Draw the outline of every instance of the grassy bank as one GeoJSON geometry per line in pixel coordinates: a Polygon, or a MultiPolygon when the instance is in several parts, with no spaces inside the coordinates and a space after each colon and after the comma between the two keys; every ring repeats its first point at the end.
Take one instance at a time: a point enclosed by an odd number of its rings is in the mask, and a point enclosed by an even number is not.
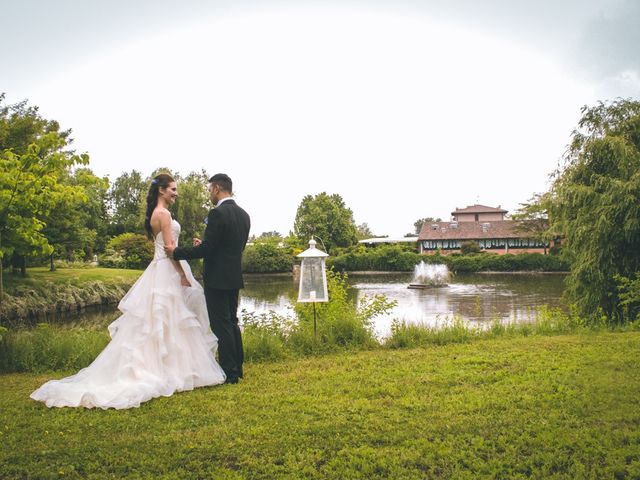
{"type": "MultiPolygon", "coordinates": [[[[243,339],[245,360],[255,362],[270,362],[337,353],[345,353],[384,348],[399,349],[474,342],[488,339],[595,333],[609,331],[640,331],[640,321],[624,325],[588,324],[571,310],[567,312],[543,306],[536,309],[536,322],[503,322],[497,319],[486,326],[473,326],[458,316],[434,326],[423,324],[394,321],[389,336],[381,339],[375,337],[369,323],[348,316],[343,309],[334,309],[337,316],[332,318],[329,311],[323,312],[323,320],[318,327],[318,338],[314,338],[313,325],[304,311],[309,308],[297,307],[301,316],[298,322],[273,314],[243,314],[243,339]]],[[[53,325],[42,323],[31,329],[0,327],[0,373],[43,372],[54,370],[77,370],[85,367],[101,352],[110,340],[105,321],[87,325],[53,325]]],[[[368,303],[364,310],[376,309],[375,303],[368,303]]],[[[115,317],[114,313],[104,316],[110,323],[115,317]]]]}
{"type": "Polygon", "coordinates": [[[118,302],[142,272],[138,270],[96,268],[78,268],[58,269],[53,272],[44,267],[28,268],[28,276],[24,277],[7,273],[3,276],[5,293],[0,311],[0,323],[6,325],[20,325],[30,318],[62,311],[71,311],[94,305],[100,305],[118,302]]]}
{"type": "Polygon", "coordinates": [[[602,332],[574,335],[501,338],[415,349],[365,351],[270,363],[249,363],[242,384],[202,389],[148,402],[138,409],[119,411],[70,409],[50,410],[27,397],[43,381],[65,374],[13,374],[0,376],[0,477],[5,478],[336,478],[398,479],[425,478],[640,478],[640,413],[637,402],[640,395],[640,332],[608,333],[602,332]]]}

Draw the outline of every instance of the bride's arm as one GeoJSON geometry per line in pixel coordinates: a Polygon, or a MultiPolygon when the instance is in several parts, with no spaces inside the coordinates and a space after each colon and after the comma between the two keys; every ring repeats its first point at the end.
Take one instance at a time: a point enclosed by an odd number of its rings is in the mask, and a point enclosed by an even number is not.
{"type": "MultiPolygon", "coordinates": [[[[163,237],[164,245],[167,246],[175,247],[171,227],[171,214],[167,211],[163,211],[165,212],[160,212],[160,219],[161,233],[163,237]]],[[[191,286],[181,265],[179,261],[171,259],[172,264],[180,276],[181,280],[181,285],[186,286],[191,286]]]]}

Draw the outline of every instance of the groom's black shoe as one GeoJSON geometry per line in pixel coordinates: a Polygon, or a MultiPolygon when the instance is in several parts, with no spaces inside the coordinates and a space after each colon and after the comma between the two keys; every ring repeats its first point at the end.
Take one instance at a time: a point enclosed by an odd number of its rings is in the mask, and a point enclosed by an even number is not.
{"type": "Polygon", "coordinates": [[[229,377],[225,380],[225,384],[237,384],[238,382],[238,377],[229,377]]]}

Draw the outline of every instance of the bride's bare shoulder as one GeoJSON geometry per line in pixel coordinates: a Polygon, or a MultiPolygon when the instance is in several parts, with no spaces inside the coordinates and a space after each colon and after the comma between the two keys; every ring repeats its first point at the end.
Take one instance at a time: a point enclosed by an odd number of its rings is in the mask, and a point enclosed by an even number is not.
{"type": "Polygon", "coordinates": [[[158,207],[154,209],[154,210],[151,217],[151,220],[157,219],[159,221],[171,220],[171,213],[166,208],[158,207]]]}
{"type": "Polygon", "coordinates": [[[150,220],[153,235],[155,236],[166,226],[171,224],[171,215],[169,211],[165,208],[156,208],[152,213],[150,220]]]}

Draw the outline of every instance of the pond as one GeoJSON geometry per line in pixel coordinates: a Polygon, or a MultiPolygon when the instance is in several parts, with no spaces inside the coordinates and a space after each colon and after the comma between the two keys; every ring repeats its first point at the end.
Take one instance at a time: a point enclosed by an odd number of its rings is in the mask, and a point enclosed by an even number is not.
{"type": "MultiPolygon", "coordinates": [[[[436,326],[458,315],[469,324],[481,326],[491,324],[494,320],[507,321],[535,321],[538,306],[546,305],[553,307],[564,307],[562,299],[565,275],[559,274],[504,273],[488,274],[463,274],[454,276],[448,286],[421,290],[407,288],[413,277],[412,273],[386,273],[380,274],[351,275],[348,283],[353,287],[352,294],[354,301],[359,301],[366,295],[384,294],[388,299],[397,301],[396,307],[389,313],[374,320],[375,330],[378,336],[388,336],[393,319],[436,326]]],[[[262,276],[246,276],[239,309],[260,313],[271,310],[284,315],[289,311],[292,299],[296,299],[297,286],[290,277],[262,276]]]]}
{"type": "MultiPolygon", "coordinates": [[[[374,319],[375,332],[381,337],[388,336],[393,319],[438,326],[458,315],[469,324],[481,326],[488,325],[495,320],[506,321],[535,321],[537,307],[544,305],[552,307],[563,307],[564,275],[556,274],[467,274],[455,276],[447,286],[422,290],[406,288],[412,279],[412,273],[385,273],[381,274],[351,275],[348,282],[352,286],[351,297],[355,303],[360,301],[364,295],[385,294],[388,299],[397,301],[396,307],[389,313],[374,319]]],[[[245,275],[245,289],[241,290],[240,309],[259,314],[272,311],[282,315],[290,315],[292,302],[297,298],[297,284],[290,275],[245,275]]],[[[104,327],[119,315],[115,306],[97,311],[86,311],[76,315],[55,319],[55,323],[64,323],[70,325],[104,327]]]]}

